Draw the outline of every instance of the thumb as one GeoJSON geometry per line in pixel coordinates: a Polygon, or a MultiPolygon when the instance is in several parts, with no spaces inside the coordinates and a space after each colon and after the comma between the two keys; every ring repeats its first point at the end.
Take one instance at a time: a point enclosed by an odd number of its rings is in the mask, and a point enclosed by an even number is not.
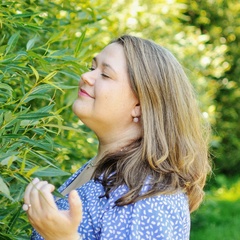
{"type": "Polygon", "coordinates": [[[79,196],[76,190],[72,190],[69,195],[70,214],[70,216],[73,222],[78,226],[82,220],[82,204],[79,196]]]}

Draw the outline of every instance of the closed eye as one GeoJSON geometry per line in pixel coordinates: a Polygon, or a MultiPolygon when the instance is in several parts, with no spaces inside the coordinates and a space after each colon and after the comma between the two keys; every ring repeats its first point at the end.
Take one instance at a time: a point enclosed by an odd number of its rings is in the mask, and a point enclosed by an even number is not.
{"type": "Polygon", "coordinates": [[[100,75],[105,78],[111,78],[109,76],[103,73],[100,75]]]}
{"type": "MultiPolygon", "coordinates": [[[[100,75],[104,78],[111,78],[109,76],[103,73],[100,75]]],[[[91,67],[90,66],[89,71],[94,71],[96,69],[93,67],[91,67]]]]}

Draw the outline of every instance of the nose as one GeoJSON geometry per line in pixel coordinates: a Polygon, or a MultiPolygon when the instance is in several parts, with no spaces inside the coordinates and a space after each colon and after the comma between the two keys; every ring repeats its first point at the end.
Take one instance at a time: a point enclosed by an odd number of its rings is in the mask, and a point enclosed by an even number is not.
{"type": "Polygon", "coordinates": [[[91,72],[87,72],[82,74],[81,77],[82,81],[87,84],[91,86],[93,86],[95,82],[95,78],[92,70],[91,72]]]}

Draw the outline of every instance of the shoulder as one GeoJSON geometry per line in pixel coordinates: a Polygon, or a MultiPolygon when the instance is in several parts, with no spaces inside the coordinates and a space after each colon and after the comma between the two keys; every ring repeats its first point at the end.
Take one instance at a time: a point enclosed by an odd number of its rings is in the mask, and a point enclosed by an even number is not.
{"type": "Polygon", "coordinates": [[[186,195],[183,193],[174,193],[176,194],[164,195],[160,195],[152,197],[147,198],[139,201],[135,204],[132,216],[132,227],[139,235],[142,231],[142,235],[147,232],[151,239],[188,239],[190,230],[190,216],[188,202],[186,195]]]}
{"type": "Polygon", "coordinates": [[[163,221],[166,219],[175,219],[177,218],[182,219],[189,216],[189,211],[188,200],[187,196],[183,193],[181,192],[177,192],[179,193],[169,194],[167,195],[163,194],[143,199],[139,201],[134,204],[134,213],[135,211],[138,215],[145,216],[153,216],[159,218],[159,220],[163,221]]]}

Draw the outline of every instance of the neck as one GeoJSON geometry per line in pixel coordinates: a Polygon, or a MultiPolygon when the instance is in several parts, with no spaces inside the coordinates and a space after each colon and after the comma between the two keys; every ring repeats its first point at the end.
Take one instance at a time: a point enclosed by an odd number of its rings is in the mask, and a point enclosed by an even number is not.
{"type": "Polygon", "coordinates": [[[110,135],[98,136],[99,144],[98,148],[98,152],[95,158],[95,162],[99,161],[100,159],[104,157],[104,155],[110,152],[118,151],[122,149],[136,139],[138,139],[140,136],[140,132],[141,132],[138,128],[138,131],[131,131],[123,133],[114,134],[110,135]]]}

